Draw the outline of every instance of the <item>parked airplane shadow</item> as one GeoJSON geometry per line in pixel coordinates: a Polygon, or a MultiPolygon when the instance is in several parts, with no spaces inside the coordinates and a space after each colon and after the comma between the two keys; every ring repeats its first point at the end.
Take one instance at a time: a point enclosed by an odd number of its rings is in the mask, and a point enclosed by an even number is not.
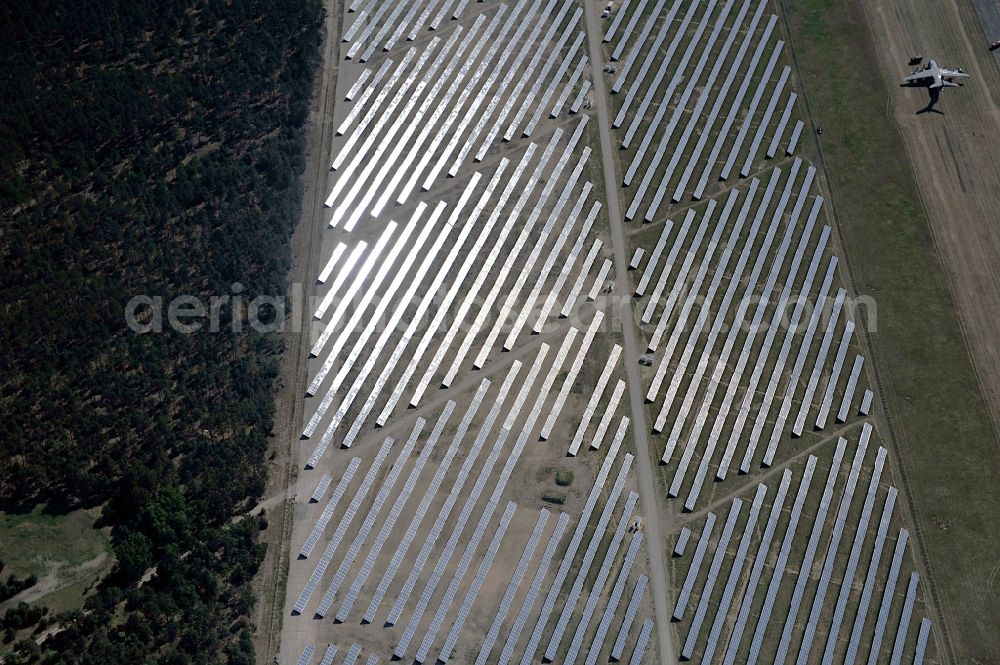
{"type": "Polygon", "coordinates": [[[936,108],[935,107],[940,98],[941,88],[928,88],[929,97],[928,104],[923,108],[917,111],[916,114],[918,115],[926,113],[936,113],[944,116],[944,113],[936,108]]]}
{"type": "Polygon", "coordinates": [[[944,115],[944,112],[937,109],[936,106],[939,100],[942,88],[930,88],[929,84],[918,81],[901,84],[900,87],[911,88],[923,88],[927,89],[929,95],[929,99],[926,106],[916,111],[917,115],[928,113],[934,113],[944,115]]]}

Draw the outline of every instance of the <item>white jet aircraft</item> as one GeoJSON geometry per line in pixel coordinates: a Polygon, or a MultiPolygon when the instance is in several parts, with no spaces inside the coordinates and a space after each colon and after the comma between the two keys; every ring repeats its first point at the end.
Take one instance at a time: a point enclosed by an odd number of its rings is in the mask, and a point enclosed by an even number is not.
{"type": "Polygon", "coordinates": [[[935,60],[931,59],[924,67],[919,69],[912,74],[904,78],[904,84],[908,84],[913,83],[917,84],[924,83],[931,81],[928,87],[932,89],[937,89],[945,87],[960,87],[958,83],[953,82],[951,78],[962,78],[970,76],[963,69],[957,68],[939,67],[935,60]]]}

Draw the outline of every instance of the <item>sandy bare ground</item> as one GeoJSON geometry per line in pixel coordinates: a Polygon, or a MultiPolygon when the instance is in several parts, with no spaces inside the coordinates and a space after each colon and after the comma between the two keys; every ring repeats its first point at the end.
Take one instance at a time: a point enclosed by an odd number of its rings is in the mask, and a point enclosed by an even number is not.
{"type": "Polygon", "coordinates": [[[996,323],[1000,318],[1000,213],[1000,151],[1000,111],[993,93],[1000,87],[1000,71],[985,49],[971,6],[951,0],[867,0],[864,4],[877,37],[875,44],[884,73],[890,81],[908,74],[907,60],[914,53],[936,58],[943,65],[964,67],[972,77],[963,89],[946,89],[935,107],[942,113],[916,113],[928,104],[926,90],[890,87],[891,110],[901,130],[932,226],[935,242],[948,273],[966,339],[995,424],[1000,428],[1000,329],[996,323]]]}
{"type": "Polygon", "coordinates": [[[91,578],[90,584],[96,585],[95,572],[109,567],[109,553],[103,552],[96,556],[75,566],[65,562],[46,560],[46,570],[35,585],[12,597],[6,604],[10,607],[14,607],[20,602],[35,603],[53,593],[74,585],[86,583],[87,577],[91,578]]]}

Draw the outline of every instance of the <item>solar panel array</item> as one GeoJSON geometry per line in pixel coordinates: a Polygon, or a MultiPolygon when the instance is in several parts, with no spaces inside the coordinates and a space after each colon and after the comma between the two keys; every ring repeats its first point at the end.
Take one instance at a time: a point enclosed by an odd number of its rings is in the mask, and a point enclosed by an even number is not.
{"type": "MultiPolygon", "coordinates": [[[[623,490],[633,459],[631,454],[626,453],[604,508],[593,530],[591,541],[580,563],[576,563],[576,555],[588,529],[590,517],[594,509],[617,452],[617,446],[613,446],[609,451],[574,533],[543,603],[542,608],[520,662],[524,665],[533,661],[564,585],[575,567],[589,567],[599,546],[614,512],[615,505],[623,490]]],[[[573,605],[578,600],[586,574],[574,575],[570,591],[574,598],[573,605]]],[[[559,615],[556,631],[564,632],[572,613],[572,607],[567,611],[568,604],[563,604],[564,610],[559,615]]],[[[619,432],[627,426],[627,421],[623,419],[619,432]]]]}
{"type": "MultiPolygon", "coordinates": [[[[527,571],[535,549],[542,536],[547,521],[550,514],[547,509],[542,509],[530,538],[524,549],[509,583],[506,588],[495,617],[477,658],[477,664],[485,663],[498,637],[505,618],[513,602],[513,598],[523,578],[527,571]]],[[[557,529],[561,534],[569,517],[563,512],[560,516],[561,528],[557,529]]]]}
{"type": "MultiPolygon", "coordinates": [[[[577,528],[570,540],[559,568],[549,588],[533,630],[519,662],[523,664],[537,662],[539,648],[545,643],[544,658],[550,662],[559,656],[563,662],[596,662],[631,643],[638,649],[641,637],[630,633],[630,627],[642,605],[643,591],[648,581],[646,576],[633,572],[642,551],[643,533],[632,530],[638,494],[631,491],[619,510],[619,505],[633,460],[632,456],[626,453],[595,524],[590,520],[621,446],[620,438],[617,434],[608,451],[577,528]],[[597,566],[590,591],[584,591],[585,581],[601,550],[604,558],[597,566]],[[621,600],[631,580],[637,580],[628,605],[622,608],[621,600]],[[617,627],[618,631],[614,646],[606,638],[617,627]],[[626,551],[622,555],[621,550],[628,532],[632,532],[626,551]],[[580,546],[589,534],[589,543],[581,557],[580,546]],[[608,525],[617,519],[617,525],[613,533],[608,534],[608,525]]],[[[515,650],[511,644],[503,650],[499,663],[509,662],[515,650]]],[[[629,423],[624,418],[617,432],[622,433],[629,423]]]]}
{"type": "Polygon", "coordinates": [[[324,496],[333,478],[328,474],[324,474],[317,485],[310,497],[310,502],[318,502],[324,496]]]}
{"type": "MultiPolygon", "coordinates": [[[[562,314],[572,310],[582,295],[577,285],[607,278],[599,269],[591,275],[602,244],[590,237],[602,205],[590,200],[594,186],[583,177],[591,149],[582,143],[588,115],[544,136],[544,147],[525,141],[521,155],[506,156],[485,172],[470,172],[456,203],[417,201],[405,222],[385,221],[372,239],[359,239],[351,249],[338,241],[320,277],[325,291],[313,316],[322,329],[311,351],[318,365],[308,388],[310,415],[302,436],[321,435],[308,462],[315,467],[333,442],[350,448],[372,423],[384,426],[409,392],[409,405],[418,407],[435,376],[448,388],[467,365],[472,347],[480,345],[471,367],[480,368],[494,356],[500,333],[512,324],[501,347],[510,351],[525,338],[519,334],[543,298],[547,310],[534,321],[533,331],[542,331],[558,303],[562,314]],[[597,250],[582,263],[577,260],[588,246],[597,250]],[[554,274],[557,279],[547,297],[542,294],[554,274]]],[[[344,125],[346,142],[334,162],[335,178],[328,204],[335,208],[333,225],[353,232],[365,202],[378,196],[371,213],[379,220],[389,193],[408,170],[416,148],[394,166],[393,157],[423,122],[439,119],[448,107],[435,96],[451,81],[444,96],[469,90],[463,77],[482,50],[485,58],[502,50],[503,27],[532,25],[513,20],[525,5],[519,2],[508,17],[502,4],[490,18],[481,13],[468,31],[456,25],[447,39],[436,35],[422,52],[409,51],[366,112],[344,125]],[[382,177],[370,172],[379,163],[382,177]]],[[[367,80],[373,92],[381,70],[367,80]]],[[[460,116],[452,113],[444,126],[460,116]]]]}
{"type": "MultiPolygon", "coordinates": [[[[638,493],[632,491],[627,500],[610,545],[606,551],[604,563],[599,566],[598,575],[594,584],[597,589],[603,589],[605,585],[624,538],[626,530],[638,499],[638,493]]],[[[593,556],[589,559],[585,556],[577,577],[579,592],[576,585],[571,590],[569,600],[564,606],[562,615],[546,651],[553,654],[552,660],[567,629],[569,621],[582,592],[583,582],[589,572],[593,556]],[[567,617],[564,624],[563,617],[567,617]]],[[[569,642],[569,651],[565,658],[567,662],[575,662],[575,659],[583,645],[583,641],[600,596],[596,594],[591,594],[585,605],[576,630],[569,642]]],[[[593,553],[596,555],[596,546],[593,553]]]]}
{"type": "MultiPolygon", "coordinates": [[[[429,439],[412,469],[404,487],[393,500],[392,507],[383,522],[372,547],[347,595],[342,602],[336,616],[337,620],[342,622],[346,620],[361,588],[367,580],[381,551],[413,490],[422,472],[424,466],[430,457],[455,407],[455,402],[449,401],[442,412],[433,430],[429,439]]],[[[342,565],[345,571],[361,549],[352,545],[351,551],[342,565]]],[[[337,586],[342,583],[344,575],[339,572],[334,581],[340,580],[337,586]]],[[[482,395],[477,393],[478,400],[473,401],[474,408],[477,409],[482,395]]],[[[415,428],[411,441],[420,431],[415,428]]],[[[481,386],[480,393],[484,392],[485,386],[481,386]]],[[[335,589],[331,596],[336,594],[335,589]]],[[[418,423],[423,422],[419,418],[418,423]]]]}
{"type": "Polygon", "coordinates": [[[803,432],[810,415],[817,412],[816,429],[826,427],[829,405],[838,394],[849,402],[856,380],[843,382],[839,370],[851,345],[854,328],[844,289],[834,287],[839,260],[829,252],[831,229],[821,223],[824,198],[813,193],[816,169],[795,158],[789,166],[772,169],[764,181],[754,177],[722,198],[687,210],[681,219],[652,225],[637,237],[648,238],[641,275],[636,271],[635,301],[640,311],[650,369],[641,373],[647,383],[646,399],[655,417],[653,424],[669,481],[668,497],[682,498],[685,511],[696,509],[710,473],[718,480],[726,479],[736,459],[741,473],[749,473],[756,463],[766,468],[780,461],[782,442],[803,432]],[[836,339],[841,341],[835,358],[831,352],[836,339]]]}
{"type": "Polygon", "coordinates": [[[343,665],[355,665],[361,653],[361,646],[355,643],[350,648],[343,662],[343,665]]]}
{"type": "Polygon", "coordinates": [[[338,650],[336,646],[332,644],[328,645],[320,662],[320,665],[333,665],[334,658],[335,658],[338,650]]]}
{"type": "MultiPolygon", "coordinates": [[[[533,610],[535,601],[540,592],[553,557],[568,523],[568,516],[564,512],[555,530],[551,536],[515,620],[511,627],[509,634],[502,651],[499,662],[504,663],[509,662],[522,631],[533,610]]],[[[489,656],[485,644],[476,660],[485,661],[489,656]]]]}
{"type": "MultiPolygon", "coordinates": [[[[299,595],[297,614],[308,610],[320,617],[329,616],[337,605],[336,620],[349,626],[353,608],[361,598],[370,598],[363,625],[380,623],[403,628],[392,651],[396,657],[414,656],[421,663],[433,658],[446,662],[464,645],[464,631],[479,603],[484,602],[494,619],[492,643],[504,637],[505,620],[519,593],[526,593],[504,643],[505,651],[530,639],[521,632],[535,617],[552,614],[553,584],[568,577],[571,561],[563,560],[554,578],[550,567],[558,545],[573,516],[565,512],[551,531],[540,513],[530,539],[520,543],[524,553],[512,573],[498,557],[516,515],[511,501],[502,516],[495,515],[532,434],[554,421],[572,386],[601,323],[599,314],[584,333],[570,326],[557,348],[541,342],[532,361],[513,360],[502,381],[483,379],[456,427],[459,405],[451,399],[426,417],[417,416],[404,443],[385,438],[372,460],[323,556],[299,595]],[[499,564],[496,574],[510,576],[511,586],[499,605],[479,592],[492,574],[499,564]],[[396,600],[386,616],[379,612],[386,594],[396,600]],[[438,514],[429,529],[421,525],[434,505],[438,514]],[[551,532],[541,558],[535,552],[546,531],[551,532]],[[455,430],[446,452],[440,454],[445,432],[455,430]],[[524,580],[534,560],[539,560],[531,584],[524,580]],[[316,605],[313,590],[325,584],[326,593],[316,605]],[[424,543],[415,558],[407,553],[417,541],[424,543]],[[547,609],[535,601],[548,588],[547,609]],[[462,468],[455,474],[453,462],[462,457],[462,468]],[[384,546],[396,542],[396,551],[391,556],[384,546]],[[427,480],[428,466],[434,467],[434,477],[427,480]],[[381,581],[373,582],[373,574],[381,570],[381,581]],[[425,488],[418,503],[416,488],[425,488]]],[[[579,549],[585,534],[593,534],[586,551],[587,566],[593,562],[617,511],[607,503],[595,522],[590,519],[608,484],[616,498],[624,495],[634,457],[618,451],[625,444],[629,421],[622,417],[613,433],[606,426],[593,445],[603,449],[599,469],[571,543],[572,551],[579,549]],[[622,462],[611,486],[609,480],[617,460],[622,462]]],[[[570,625],[584,639],[610,629],[622,613],[604,606],[601,595],[587,595],[579,603],[587,619],[570,625]],[[599,613],[603,618],[598,626],[591,619],[599,613]]],[[[616,544],[603,563],[601,587],[608,586],[621,557],[617,556],[639,496],[631,491],[612,537],[616,544]]],[[[619,590],[607,592],[619,598],[639,555],[642,534],[634,535],[623,573],[617,575],[619,590]]],[[[335,492],[332,504],[352,491],[352,479],[363,463],[354,457],[335,492]]],[[[594,644],[594,654],[605,648],[603,637],[594,644]]],[[[322,537],[328,518],[316,532],[322,537]]]]}
{"type": "Polygon", "coordinates": [[[690,528],[685,526],[680,531],[673,550],[673,556],[678,557],[683,556],[690,538],[691,534],[690,528]]]}
{"type": "Polygon", "coordinates": [[[673,559],[685,581],[673,610],[682,644],[681,657],[701,663],[814,662],[899,662],[899,658],[913,659],[921,647],[910,629],[920,576],[913,570],[905,596],[896,588],[901,571],[912,564],[904,560],[908,534],[894,510],[898,490],[887,483],[887,450],[879,445],[872,455],[874,433],[868,422],[852,433],[856,445],[841,437],[835,447],[783,471],[776,487],[768,482],[757,484],[748,511],[744,497],[731,500],[720,538],[715,538],[717,515],[709,511],[700,530],[695,555],[673,559]],[[882,551],[895,533],[895,554],[890,564],[884,560],[882,551]],[[820,497],[812,479],[828,468],[820,497]],[[791,510],[786,505],[798,478],[791,510]],[[881,595],[877,616],[872,604],[881,595]],[[873,537],[870,523],[879,520],[873,537]],[[846,461],[853,446],[850,465],[846,461]]]}
{"type": "MultiPolygon", "coordinates": [[[[631,539],[625,558],[607,603],[605,610],[600,619],[596,633],[590,646],[586,661],[587,665],[592,665],[597,662],[604,645],[604,641],[610,630],[631,571],[640,553],[644,535],[640,532],[636,532],[631,539]]],[[[593,602],[596,606],[598,595],[593,594],[588,600],[588,608],[593,602]]],[[[602,574],[606,571],[610,574],[611,565],[602,568],[602,574]]],[[[574,636],[574,640],[583,639],[582,635],[578,638],[574,636]]],[[[580,626],[584,626],[582,620],[580,626]]],[[[588,611],[593,612],[592,608],[588,611]]]]}
{"type": "MultiPolygon", "coordinates": [[[[625,256],[643,351],[637,360],[660,465],[654,472],[663,480],[668,502],[680,524],[673,532],[674,619],[681,622],[677,656],[706,662],[756,662],[765,645],[778,662],[837,662],[847,652],[859,650],[875,628],[863,618],[887,573],[880,552],[893,533],[907,534],[893,510],[897,491],[889,486],[886,449],[865,456],[875,392],[866,388],[860,329],[867,322],[844,274],[817,169],[798,156],[806,124],[799,116],[797,85],[777,20],[763,0],[629,0],[610,12],[604,36],[612,137],[618,148],[624,218],[628,223],[625,256]],[[847,445],[835,435],[855,431],[861,421],[861,443],[850,472],[830,477],[821,500],[807,493],[818,459],[805,453],[833,452],[838,470],[847,445]],[[792,466],[805,478],[792,503],[792,466]],[[800,572],[791,583],[785,570],[800,572]],[[831,505],[836,487],[841,503],[831,505]]],[[[892,652],[875,644],[871,662],[888,661],[892,652]]],[[[577,434],[569,452],[578,455],[583,439],[577,434]]],[[[906,640],[907,660],[912,652],[913,631],[906,640]]],[[[595,411],[588,406],[582,421],[589,423],[595,411]]]]}
{"type": "Polygon", "coordinates": [[[680,656],[710,662],[756,662],[766,644],[802,661],[812,652],[860,662],[925,656],[931,626],[907,629],[920,613],[917,581],[894,588],[911,567],[883,451],[867,455],[868,423],[850,470],[840,468],[848,442],[838,441],[820,504],[809,484],[828,462],[819,443],[828,426],[847,433],[872,410],[853,304],[845,289],[816,169],[797,156],[805,127],[779,26],[763,0],[626,0],[605,19],[602,47],[585,33],[587,7],[576,1],[346,0],[342,20],[319,252],[302,434],[305,461],[291,539],[299,558],[290,562],[286,649],[329,643],[322,662],[333,663],[337,643],[353,644],[344,662],[415,658],[419,662],[642,662],[658,644],[654,621],[643,519],[664,506],[640,506],[632,471],[631,406],[645,396],[668,499],[664,505],[688,512],[673,541],[680,656]],[[625,250],[608,231],[609,218],[596,150],[606,122],[620,153],[625,219],[647,224],[628,227],[625,250]],[[609,296],[630,277],[644,348],[641,358],[629,358],[609,296]],[[753,496],[720,482],[779,464],[782,472],[752,479],[753,496]],[[610,118],[591,109],[608,82],[610,118]],[[641,386],[625,382],[627,363],[639,361],[641,386]],[[803,462],[795,438],[807,439],[812,454],[803,462]],[[551,505],[566,502],[557,520],[549,519],[551,505]]]}
{"type": "Polygon", "coordinates": [[[680,202],[689,194],[701,200],[713,174],[725,181],[737,172],[733,169],[739,159],[739,175],[749,175],[758,162],[783,142],[787,125],[794,112],[794,97],[784,98],[784,89],[791,70],[786,66],[775,76],[784,45],[776,36],[777,16],[766,14],[767,3],[762,0],[714,0],[704,3],[681,0],[659,0],[651,8],[647,2],[623,6],[605,35],[611,60],[618,64],[612,87],[613,124],[625,156],[624,185],[628,202],[626,219],[657,220],[664,202],[680,202]],[[780,114],[774,113],[784,99],[780,114]],[[627,23],[617,22],[627,14],[627,23]]]}
{"type": "MultiPolygon", "coordinates": [[[[481,562],[479,568],[445,641],[438,656],[439,661],[446,662],[457,645],[460,633],[471,611],[473,605],[496,555],[500,542],[506,533],[516,506],[511,501],[495,533],[485,556],[481,562]]],[[[433,642],[433,636],[429,630],[425,641],[428,645],[433,642]]],[[[426,649],[421,645],[421,651],[426,659],[426,649]]]]}
{"type": "Polygon", "coordinates": [[[309,556],[317,543],[338,505],[361,462],[360,458],[354,457],[351,461],[338,483],[331,498],[328,502],[299,553],[300,557],[305,558],[309,556]]]}
{"type": "Polygon", "coordinates": [[[633,624],[643,597],[645,589],[648,584],[649,580],[648,576],[641,575],[635,585],[628,604],[624,618],[620,627],[614,644],[611,653],[612,659],[621,660],[626,643],[629,638],[631,628],[633,624]]]}

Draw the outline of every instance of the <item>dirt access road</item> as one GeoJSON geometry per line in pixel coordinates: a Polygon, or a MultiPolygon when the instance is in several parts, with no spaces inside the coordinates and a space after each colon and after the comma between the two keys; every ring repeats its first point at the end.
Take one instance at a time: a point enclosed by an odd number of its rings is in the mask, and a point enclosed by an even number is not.
{"type": "MultiPolygon", "coordinates": [[[[659,522],[661,498],[657,493],[649,450],[648,434],[650,429],[646,422],[643,390],[638,368],[640,352],[634,320],[629,311],[618,317],[622,322],[624,361],[627,377],[633,431],[637,450],[637,475],[640,494],[646,517],[647,544],[650,567],[650,575],[659,645],[660,663],[678,663],[677,652],[671,639],[670,606],[666,577],[666,563],[663,553],[664,542],[659,529],[659,522]]],[[[598,121],[610,232],[614,252],[615,272],[615,290],[620,296],[630,292],[626,271],[628,261],[622,211],[619,195],[607,94],[602,71],[605,59],[601,43],[602,32],[599,15],[602,5],[594,2],[584,2],[585,18],[592,71],[594,106],[598,121]]]]}
{"type": "MultiPolygon", "coordinates": [[[[257,665],[271,665],[278,651],[285,597],[285,588],[294,504],[288,498],[298,474],[296,446],[300,446],[299,437],[303,406],[302,391],[308,380],[308,334],[311,312],[305,307],[298,313],[301,332],[288,332],[285,336],[286,349],[281,362],[271,449],[273,453],[264,499],[254,512],[266,507],[269,526],[260,539],[268,548],[253,587],[256,599],[254,645],[257,665]]],[[[292,267],[287,278],[290,285],[301,285],[306,303],[315,291],[324,225],[320,219],[329,167],[335,118],[332,110],[336,96],[342,1],[325,0],[325,16],[321,61],[318,65],[306,132],[306,166],[303,176],[303,198],[300,220],[292,239],[292,267]]]]}

